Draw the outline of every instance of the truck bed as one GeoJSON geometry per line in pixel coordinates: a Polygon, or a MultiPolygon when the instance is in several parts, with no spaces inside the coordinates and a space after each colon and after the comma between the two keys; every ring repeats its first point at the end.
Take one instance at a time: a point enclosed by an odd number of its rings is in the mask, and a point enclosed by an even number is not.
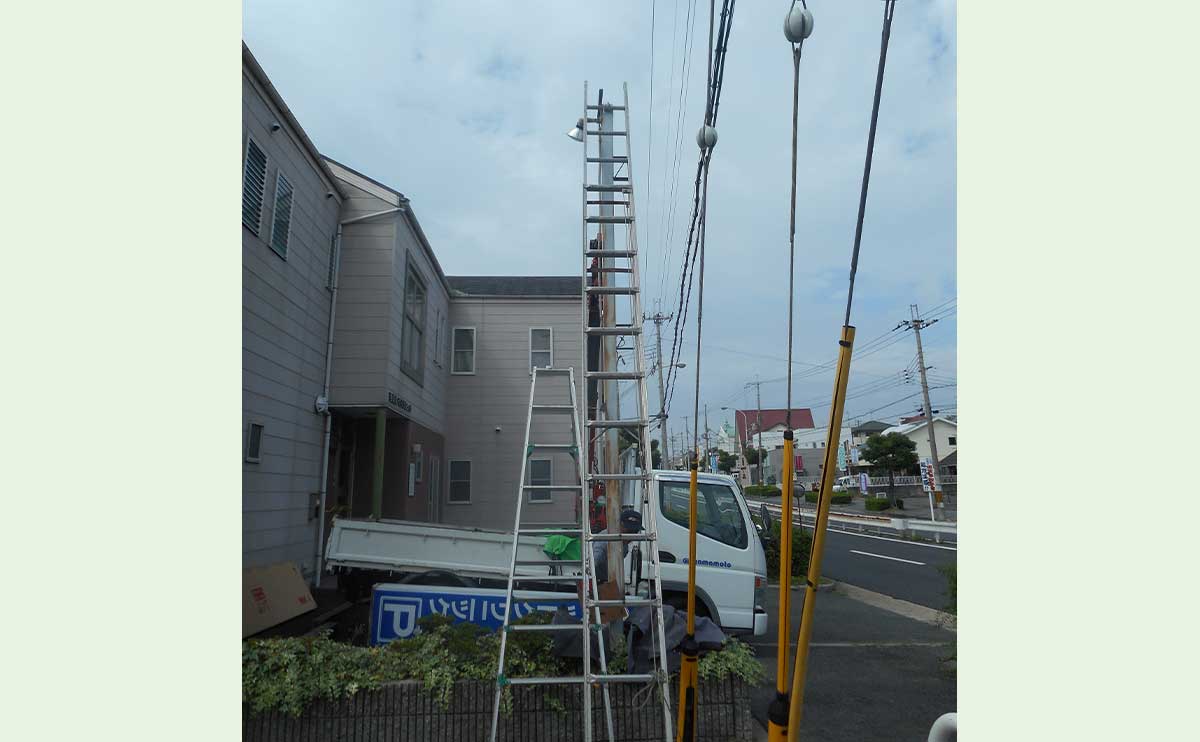
{"type": "MultiPolygon", "coordinates": [[[[512,543],[511,532],[398,520],[374,521],[338,518],[334,520],[326,551],[326,564],[329,569],[340,568],[405,572],[443,570],[469,577],[507,579],[512,543]]],[[[522,536],[518,545],[518,560],[544,560],[548,558],[542,551],[545,536],[522,536]]],[[[550,573],[546,566],[523,566],[516,569],[519,574],[540,575],[550,573]]],[[[563,568],[566,573],[579,572],[576,565],[563,568]]]]}

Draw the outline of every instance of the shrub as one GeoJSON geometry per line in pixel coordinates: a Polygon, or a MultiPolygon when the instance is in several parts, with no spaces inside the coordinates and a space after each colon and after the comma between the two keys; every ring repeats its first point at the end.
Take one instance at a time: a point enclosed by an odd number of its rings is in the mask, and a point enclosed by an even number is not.
{"type": "Polygon", "coordinates": [[[887,497],[867,497],[865,500],[865,508],[869,511],[882,511],[890,508],[891,506],[887,497]]]}
{"type": "MultiPolygon", "coordinates": [[[[793,526],[792,533],[792,577],[801,577],[807,574],[811,541],[811,536],[809,532],[798,526],[793,526]]],[[[781,522],[777,520],[772,522],[771,537],[764,542],[764,551],[766,556],[768,577],[779,578],[781,531],[781,522]]]]}
{"type": "MultiPolygon", "coordinates": [[[[831,504],[848,504],[852,502],[852,493],[846,492],[833,494],[830,500],[831,504]]],[[[805,500],[810,503],[817,503],[819,498],[819,493],[813,492],[805,492],[805,500]]]]}
{"type": "Polygon", "coordinates": [[[700,678],[721,680],[730,675],[735,675],[751,686],[758,686],[765,677],[762,666],[751,647],[735,638],[729,637],[720,650],[706,654],[698,661],[698,674],[700,678]]]}
{"type": "Polygon", "coordinates": [[[781,497],[781,491],[779,487],[774,485],[750,485],[745,488],[744,493],[746,496],[769,497],[781,497]]]}

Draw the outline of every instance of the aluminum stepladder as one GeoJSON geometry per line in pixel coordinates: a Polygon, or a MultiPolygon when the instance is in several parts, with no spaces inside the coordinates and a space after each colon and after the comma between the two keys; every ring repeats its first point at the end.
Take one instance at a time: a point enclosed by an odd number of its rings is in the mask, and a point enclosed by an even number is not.
{"type": "MultiPolygon", "coordinates": [[[[502,693],[505,685],[580,685],[583,692],[584,740],[592,742],[592,720],[591,687],[597,680],[591,669],[591,634],[596,633],[603,677],[608,677],[603,633],[595,630],[600,626],[600,605],[593,599],[598,593],[587,518],[582,497],[584,492],[577,397],[574,368],[533,368],[530,394],[513,535],[513,548],[510,561],[490,738],[494,742],[498,735],[502,693]],[[579,631],[582,639],[583,674],[579,676],[510,678],[504,673],[508,634],[513,631],[579,631]],[[520,582],[551,583],[570,583],[587,586],[580,623],[513,625],[515,604],[521,600],[521,593],[530,591],[516,586],[520,582]],[[543,523],[524,524],[523,513],[528,493],[540,491],[571,491],[580,522],[563,525],[543,523]],[[521,560],[517,558],[520,536],[566,535],[580,538],[582,560],[576,561],[553,559],[521,560]],[[526,485],[527,463],[539,451],[571,456],[575,482],[567,485],[526,485]],[[532,435],[535,422],[540,415],[568,417],[570,436],[567,442],[533,441],[532,435]],[[569,403],[565,404],[559,399],[551,403],[539,402],[538,379],[563,378],[567,381],[569,403]],[[580,571],[572,574],[537,574],[538,567],[569,571],[572,566],[580,571]]],[[[607,684],[602,684],[608,739],[614,740],[610,697],[607,684]]],[[[570,593],[554,602],[576,602],[576,593],[570,593]]],[[[545,603],[546,598],[538,598],[536,602],[545,603]]]]}
{"type": "MultiPolygon", "coordinates": [[[[602,89],[594,103],[588,100],[588,85],[584,85],[583,220],[583,303],[585,403],[581,427],[588,432],[589,444],[583,455],[586,463],[584,502],[590,516],[593,484],[604,483],[606,500],[615,499],[640,511],[644,529],[641,534],[596,536],[592,538],[616,541],[641,541],[649,564],[645,596],[637,596],[641,583],[628,586],[636,595],[624,598],[623,606],[651,606],[651,641],[658,649],[647,681],[656,683],[662,707],[664,741],[673,740],[669,681],[662,602],[661,574],[657,538],[657,508],[650,503],[652,462],[645,372],[633,174],[628,89],[624,84],[622,104],[605,103],[602,89]],[[618,451],[620,432],[630,432],[637,443],[632,470],[620,471],[618,451]],[[635,408],[628,416],[620,411],[622,383],[636,385],[635,408]],[[637,498],[621,497],[622,483],[639,484],[637,498]],[[587,455],[599,437],[605,437],[604,456],[587,455]],[[619,344],[632,341],[632,347],[619,344]]],[[[619,530],[609,510],[608,531],[619,530]]]]}

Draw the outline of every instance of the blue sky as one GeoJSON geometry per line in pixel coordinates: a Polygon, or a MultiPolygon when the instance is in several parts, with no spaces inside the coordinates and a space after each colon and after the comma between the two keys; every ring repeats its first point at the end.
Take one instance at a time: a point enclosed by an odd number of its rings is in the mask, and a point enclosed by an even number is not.
{"type": "MultiPolygon", "coordinates": [[[[563,135],[581,113],[584,80],[612,97],[629,84],[646,311],[674,309],[697,155],[694,137],[703,117],[708,4],[681,0],[605,3],[393,2],[315,3],[245,0],[243,37],[321,151],[407,194],[447,274],[579,274],[579,145],[563,135]],[[693,4],[697,15],[690,34],[685,18],[693,4]]],[[[944,382],[933,393],[934,409],[954,413],[956,374],[956,7],[951,1],[898,3],[889,51],[852,318],[862,350],[852,366],[847,414],[891,420],[919,406],[918,386],[899,377],[916,353],[911,333],[862,347],[909,317],[909,304],[942,308],[940,321],[923,334],[927,363],[944,382]]],[[[701,403],[709,403],[709,426],[732,417],[719,406],[753,404],[744,382],[785,376],[792,63],[781,25],[788,1],[736,4],[709,185],[701,403]]],[[[882,4],[876,0],[811,1],[816,26],[801,63],[794,358],[797,373],[834,358],[842,316],[879,45],[882,4]]],[[[696,329],[689,323],[671,416],[673,433],[692,412],[696,329]]],[[[797,379],[793,400],[811,403],[818,426],[827,423],[832,370],[797,379]]],[[[787,385],[775,381],[761,386],[764,407],[783,407],[787,385]]]]}

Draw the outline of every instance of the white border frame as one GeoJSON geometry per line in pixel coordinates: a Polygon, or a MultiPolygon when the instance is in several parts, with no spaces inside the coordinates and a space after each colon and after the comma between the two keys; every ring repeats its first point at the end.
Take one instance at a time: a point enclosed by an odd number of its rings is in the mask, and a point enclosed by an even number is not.
{"type": "Polygon", "coordinates": [[[451,347],[450,356],[450,371],[451,375],[476,375],[477,371],[477,330],[475,326],[455,326],[451,328],[451,334],[450,343],[451,347]],[[454,371],[454,354],[457,350],[455,344],[455,335],[458,329],[469,330],[472,332],[472,371],[454,371]]]}
{"type": "Polygon", "coordinates": [[[473,482],[474,468],[472,459],[464,458],[453,458],[447,457],[446,462],[447,468],[446,475],[446,497],[445,502],[449,505],[468,505],[472,504],[473,492],[473,482]],[[469,464],[471,468],[468,482],[470,487],[469,494],[472,496],[466,501],[454,501],[450,499],[452,488],[454,481],[452,477],[452,464],[456,462],[465,462],[469,464]]]}
{"type": "Polygon", "coordinates": [[[550,362],[548,366],[543,367],[539,366],[538,368],[553,368],[554,354],[553,348],[554,342],[554,336],[553,327],[530,327],[528,337],[528,371],[531,375],[534,367],[532,356],[534,352],[547,352],[547,350],[534,350],[532,343],[533,332],[544,330],[550,332],[550,339],[548,351],[550,354],[550,362]]]}

